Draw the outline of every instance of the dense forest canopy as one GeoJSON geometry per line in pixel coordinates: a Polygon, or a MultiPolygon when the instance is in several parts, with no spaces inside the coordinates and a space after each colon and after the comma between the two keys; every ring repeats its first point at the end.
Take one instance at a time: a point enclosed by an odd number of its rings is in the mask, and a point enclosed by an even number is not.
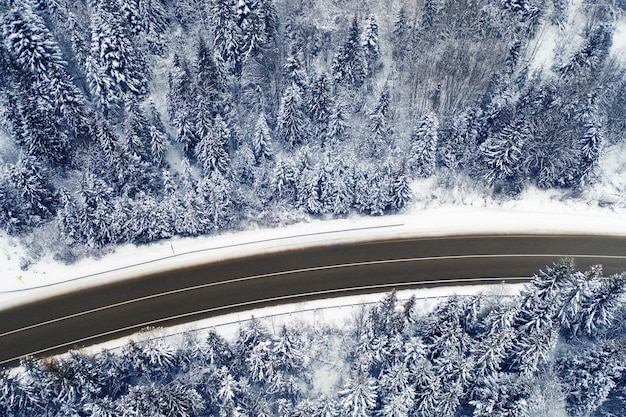
{"type": "Polygon", "coordinates": [[[82,417],[143,416],[191,417],[210,416],[233,417],[370,417],[374,416],[397,417],[540,417],[624,416],[626,412],[626,274],[604,277],[600,266],[578,272],[570,259],[542,270],[517,296],[484,295],[447,297],[427,313],[415,297],[401,302],[393,292],[374,305],[362,308],[344,328],[302,323],[275,327],[259,318],[242,325],[234,339],[228,341],[214,331],[186,334],[173,344],[159,338],[130,343],[115,352],[104,351],[94,356],[74,351],[60,359],[25,359],[20,372],[0,372],[0,414],[9,417],[33,416],[82,417]]]}
{"type": "Polygon", "coordinates": [[[143,243],[174,236],[191,236],[253,225],[274,225],[312,216],[343,216],[353,212],[380,215],[404,208],[412,198],[410,184],[415,178],[464,176],[504,196],[516,195],[526,186],[580,190],[593,185],[603,147],[623,140],[626,96],[623,59],[611,52],[617,25],[622,23],[623,3],[606,1],[518,0],[333,1],[213,0],[0,0],[0,227],[12,235],[31,236],[31,243],[53,239],[61,260],[69,261],[86,251],[120,243],[143,243]]]}

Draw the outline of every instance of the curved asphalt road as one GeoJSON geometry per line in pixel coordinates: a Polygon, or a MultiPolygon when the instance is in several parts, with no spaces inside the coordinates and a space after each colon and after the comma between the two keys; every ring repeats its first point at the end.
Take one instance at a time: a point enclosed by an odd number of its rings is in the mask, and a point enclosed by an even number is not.
{"type": "Polygon", "coordinates": [[[626,270],[626,238],[593,236],[471,236],[393,240],[318,247],[213,263],[182,270],[165,271],[155,275],[128,280],[101,287],[69,293],[34,303],[0,311],[0,367],[14,366],[23,355],[47,356],[130,334],[148,325],[159,326],[178,324],[203,318],[263,306],[309,299],[389,290],[395,288],[473,284],[507,281],[519,282],[528,279],[541,268],[565,256],[575,258],[578,267],[582,269],[594,264],[602,263],[606,275],[626,270]]]}

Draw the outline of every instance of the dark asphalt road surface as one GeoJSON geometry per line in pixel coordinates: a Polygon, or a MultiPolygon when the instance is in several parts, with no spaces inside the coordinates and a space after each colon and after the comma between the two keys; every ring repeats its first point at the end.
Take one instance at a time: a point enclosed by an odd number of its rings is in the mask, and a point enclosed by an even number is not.
{"type": "Polygon", "coordinates": [[[14,366],[23,355],[46,356],[131,334],[146,326],[167,326],[258,307],[303,300],[416,287],[494,283],[506,280],[516,282],[526,280],[539,270],[565,256],[575,258],[577,266],[582,269],[594,264],[604,264],[605,275],[626,271],[626,239],[621,237],[578,236],[474,236],[400,240],[326,246],[294,251],[285,251],[259,257],[250,257],[179,270],[174,270],[104,286],[70,293],[6,310],[0,310],[0,367],[14,366]]]}

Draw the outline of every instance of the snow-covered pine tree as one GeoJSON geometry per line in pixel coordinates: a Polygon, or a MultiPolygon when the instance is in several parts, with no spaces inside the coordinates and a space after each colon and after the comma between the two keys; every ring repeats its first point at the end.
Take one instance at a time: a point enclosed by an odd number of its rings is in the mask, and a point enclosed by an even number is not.
{"type": "Polygon", "coordinates": [[[263,9],[260,6],[258,1],[249,2],[249,4],[242,0],[237,2],[236,13],[238,17],[238,22],[242,32],[241,46],[240,49],[245,61],[248,57],[253,57],[261,51],[269,46],[269,40],[267,34],[266,22],[263,9]]]}
{"type": "Polygon", "coordinates": [[[332,72],[334,80],[337,84],[357,88],[361,86],[366,78],[367,70],[367,63],[361,41],[361,32],[357,18],[355,15],[350,28],[346,42],[337,50],[332,63],[332,72]]]}
{"type": "Polygon", "coordinates": [[[140,157],[144,160],[149,160],[148,156],[150,153],[151,139],[149,122],[143,110],[136,101],[131,101],[126,105],[127,111],[127,115],[124,127],[126,150],[130,153],[140,157]]]}
{"type": "MultiPolygon", "coordinates": [[[[262,169],[257,166],[257,161],[254,153],[249,143],[245,142],[239,146],[238,149],[234,152],[231,165],[231,169],[234,179],[240,184],[244,184],[252,186],[256,188],[256,181],[262,169]]],[[[259,165],[263,165],[262,161],[259,165]]]]}
{"type": "Polygon", "coordinates": [[[277,128],[280,139],[292,150],[298,146],[305,142],[306,132],[305,120],[302,108],[302,98],[299,87],[292,85],[287,87],[282,96],[277,119],[277,128]]]}
{"type": "Polygon", "coordinates": [[[273,159],[274,153],[272,143],[272,139],[269,127],[264,113],[261,111],[255,125],[253,140],[253,149],[257,162],[259,162],[264,159],[269,160],[273,159]]]}
{"type": "Polygon", "coordinates": [[[416,130],[411,134],[411,142],[408,161],[408,169],[413,175],[421,177],[427,177],[431,176],[435,173],[436,165],[436,153],[438,141],[438,129],[439,125],[437,116],[432,112],[421,119],[416,130]]]}
{"type": "Polygon", "coordinates": [[[207,45],[205,40],[200,38],[196,58],[196,70],[197,100],[203,106],[208,106],[212,114],[211,115],[213,118],[222,108],[222,99],[221,95],[223,91],[223,82],[222,75],[214,60],[214,51],[207,45]]]}
{"type": "Polygon", "coordinates": [[[198,185],[198,195],[200,200],[202,220],[205,225],[205,230],[209,231],[226,229],[232,221],[234,214],[232,209],[233,207],[232,193],[229,182],[220,170],[215,170],[210,172],[210,176],[203,178],[198,185]]]}
{"type": "Polygon", "coordinates": [[[321,213],[323,209],[323,202],[321,199],[321,195],[320,184],[321,174],[318,166],[303,169],[297,179],[296,184],[296,191],[297,205],[307,210],[310,214],[317,215],[321,213]]]}
{"type": "Polygon", "coordinates": [[[591,298],[592,294],[591,284],[602,276],[602,271],[600,266],[592,268],[587,274],[575,270],[563,286],[562,295],[562,302],[556,315],[561,327],[561,331],[567,335],[576,337],[582,330],[582,310],[584,305],[591,298]]]}
{"type": "Polygon", "coordinates": [[[439,142],[438,157],[442,165],[450,170],[457,171],[470,168],[474,163],[477,157],[475,150],[478,148],[478,130],[477,126],[480,122],[480,112],[475,109],[471,109],[455,117],[453,121],[449,121],[446,125],[442,126],[442,134],[439,142]]]}
{"type": "Polygon", "coordinates": [[[393,186],[392,194],[392,198],[391,202],[394,209],[401,209],[408,205],[408,203],[412,200],[413,196],[407,177],[404,175],[398,175],[395,180],[393,186]]]}
{"type": "Polygon", "coordinates": [[[380,50],[378,30],[378,24],[374,15],[370,15],[362,35],[362,44],[365,60],[367,64],[367,75],[370,77],[382,69],[382,62],[380,58],[380,50]]]}
{"type": "Polygon", "coordinates": [[[100,66],[106,75],[112,79],[115,86],[123,92],[129,92],[139,95],[145,94],[147,81],[144,74],[145,68],[143,56],[135,48],[125,32],[122,18],[115,6],[108,1],[103,1],[95,4],[91,11],[91,48],[90,55],[100,66]]]}
{"type": "Polygon", "coordinates": [[[35,391],[31,384],[24,383],[19,375],[12,376],[3,371],[0,375],[0,412],[6,416],[25,416],[29,414],[38,413],[45,406],[39,402],[43,399],[35,391]]]}
{"type": "Polygon", "coordinates": [[[66,64],[62,56],[60,48],[45,25],[44,20],[34,12],[29,1],[17,3],[7,11],[2,20],[2,27],[4,46],[22,70],[33,75],[39,79],[44,80],[58,72],[65,72],[64,68],[66,64]]]}
{"type": "Polygon", "coordinates": [[[333,147],[347,139],[347,133],[349,126],[347,119],[347,111],[345,103],[339,99],[331,106],[330,110],[328,126],[326,135],[326,139],[324,143],[331,147],[333,147]]]}
{"type": "Polygon", "coordinates": [[[478,417],[505,416],[529,416],[529,399],[531,392],[531,382],[528,378],[509,373],[499,373],[499,374],[485,378],[481,384],[475,389],[474,397],[469,403],[474,407],[473,416],[478,417]]]}
{"type": "Polygon", "coordinates": [[[570,416],[586,416],[595,415],[595,411],[605,402],[611,391],[615,389],[617,380],[626,370],[624,366],[624,349],[620,349],[619,342],[608,340],[591,346],[587,345],[578,346],[566,352],[557,360],[557,366],[562,386],[565,392],[566,410],[570,416]]]}
{"type": "Polygon", "coordinates": [[[238,74],[240,70],[240,47],[242,40],[241,30],[238,24],[238,18],[235,12],[235,3],[231,0],[214,0],[209,7],[209,13],[215,51],[226,66],[230,74],[238,74]]]}
{"type": "Polygon", "coordinates": [[[18,234],[32,227],[38,226],[53,215],[56,209],[56,195],[46,176],[46,172],[34,158],[27,155],[22,155],[16,164],[10,164],[1,168],[0,173],[0,227],[11,234],[18,234]]]}
{"type": "Polygon", "coordinates": [[[47,177],[47,170],[32,156],[21,155],[17,162],[12,168],[9,175],[11,180],[15,186],[22,210],[28,215],[27,222],[34,225],[43,220],[47,219],[55,213],[57,200],[55,192],[47,177]]]}
{"type": "Polygon", "coordinates": [[[251,349],[247,357],[245,358],[245,362],[248,367],[252,381],[264,384],[269,383],[275,376],[275,364],[272,355],[271,340],[266,340],[260,342],[251,349]]]}
{"type": "Polygon", "coordinates": [[[401,6],[397,13],[396,17],[393,23],[392,36],[393,41],[392,44],[392,56],[394,59],[394,64],[399,65],[406,54],[408,37],[409,35],[409,26],[405,7],[401,6]]]}
{"type": "Polygon", "coordinates": [[[590,184],[596,179],[598,164],[604,140],[604,136],[601,127],[589,122],[586,131],[580,142],[581,148],[581,156],[579,180],[580,184],[583,185],[590,184]]]}
{"type": "Polygon", "coordinates": [[[296,181],[298,172],[292,161],[283,159],[277,159],[272,178],[272,189],[277,198],[284,198],[288,200],[295,200],[295,193],[296,181]]]}
{"type": "Polygon", "coordinates": [[[520,180],[521,172],[520,173],[521,164],[525,156],[524,146],[530,138],[530,130],[522,123],[517,123],[510,126],[506,126],[502,131],[495,135],[488,138],[480,147],[480,157],[483,162],[485,171],[484,178],[489,184],[493,184],[499,181],[509,181],[516,182],[520,180]]]}
{"type": "Polygon", "coordinates": [[[177,234],[185,236],[194,236],[202,232],[202,226],[200,217],[200,208],[197,199],[196,180],[195,180],[192,168],[187,158],[183,158],[181,162],[181,176],[178,201],[181,201],[173,206],[176,208],[180,207],[181,211],[174,216],[174,226],[177,234]]]}
{"type": "Polygon", "coordinates": [[[389,106],[389,101],[390,97],[388,85],[386,83],[381,92],[377,104],[369,116],[369,126],[371,134],[371,138],[369,144],[371,156],[380,157],[388,146],[393,134],[390,117],[389,106]]]}
{"type": "Polygon", "coordinates": [[[139,40],[146,42],[151,52],[159,54],[163,51],[163,41],[162,36],[167,29],[168,23],[167,16],[167,12],[161,0],[121,0],[120,13],[131,33],[136,36],[139,40]]]}
{"type": "Polygon", "coordinates": [[[259,17],[263,22],[263,27],[265,31],[265,44],[268,46],[272,45],[276,40],[278,36],[278,17],[276,8],[273,0],[256,0],[255,5],[255,11],[259,17]]]}
{"type": "Polygon", "coordinates": [[[107,73],[97,60],[93,56],[89,55],[85,59],[85,71],[92,102],[98,110],[102,112],[104,117],[108,117],[109,113],[115,113],[121,106],[121,98],[118,90],[115,86],[113,79],[107,73]]]}
{"type": "Polygon", "coordinates": [[[139,0],[119,0],[120,4],[120,13],[131,33],[138,35],[145,30],[143,20],[139,8],[139,0]]]}
{"type": "Polygon", "coordinates": [[[331,95],[331,83],[327,74],[322,72],[314,81],[310,90],[308,102],[308,114],[311,119],[312,125],[316,130],[315,136],[321,138],[323,143],[325,142],[326,133],[328,128],[329,121],[333,104],[333,99],[331,95]]]}
{"type": "Polygon", "coordinates": [[[340,399],[340,417],[370,417],[377,403],[377,385],[375,380],[367,375],[357,371],[357,372],[350,376],[339,393],[340,399]]]}
{"type": "Polygon", "coordinates": [[[624,307],[624,301],[623,297],[626,290],[626,273],[622,273],[603,278],[597,279],[592,288],[592,292],[591,296],[582,308],[582,324],[584,332],[589,336],[594,337],[598,337],[603,331],[611,326],[615,320],[615,316],[619,309],[624,307]]]}
{"type": "Polygon", "coordinates": [[[283,71],[286,83],[299,88],[301,96],[307,89],[307,77],[306,72],[303,66],[301,57],[302,51],[297,48],[298,45],[292,44],[289,49],[287,56],[283,65],[283,71]]]}
{"type": "MultiPolygon", "coordinates": [[[[79,211],[74,197],[65,189],[61,189],[59,193],[60,204],[57,212],[58,226],[60,234],[66,244],[71,245],[83,241],[82,232],[80,228],[79,211]]],[[[0,194],[3,192],[0,188],[0,194]]]]}
{"type": "Polygon", "coordinates": [[[54,110],[48,98],[41,96],[35,91],[37,87],[32,88],[24,88],[22,92],[23,96],[17,98],[16,107],[13,114],[13,129],[16,141],[28,154],[38,158],[43,158],[53,165],[64,164],[71,160],[69,139],[66,133],[59,124],[59,119],[54,114],[54,110]]]}
{"type": "Polygon", "coordinates": [[[320,198],[323,204],[323,212],[334,214],[336,216],[341,216],[349,213],[353,202],[353,198],[348,179],[348,168],[340,161],[335,161],[324,167],[324,171],[320,180],[320,198]]]}
{"type": "Polygon", "coordinates": [[[272,347],[276,368],[286,373],[300,378],[304,378],[303,372],[305,371],[304,366],[304,358],[305,354],[302,349],[298,340],[299,334],[295,330],[282,326],[279,333],[272,347]]]}
{"type": "Polygon", "coordinates": [[[224,173],[228,170],[230,162],[229,154],[228,150],[231,137],[231,132],[223,118],[218,114],[213,121],[210,131],[205,133],[204,130],[198,131],[199,141],[195,149],[195,155],[198,161],[201,165],[205,176],[207,176],[214,171],[218,171],[224,173]]]}

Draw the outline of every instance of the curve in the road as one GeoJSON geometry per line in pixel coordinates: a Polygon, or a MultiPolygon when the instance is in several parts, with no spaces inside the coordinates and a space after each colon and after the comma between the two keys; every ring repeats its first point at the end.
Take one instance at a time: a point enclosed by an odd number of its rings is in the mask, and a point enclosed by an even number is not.
{"type": "Polygon", "coordinates": [[[360,243],[353,245],[323,246],[208,264],[182,270],[164,271],[156,275],[132,279],[98,288],[85,289],[0,312],[0,365],[12,366],[24,355],[44,356],[130,334],[148,325],[171,325],[211,316],[273,304],[398,288],[485,283],[507,280],[518,282],[529,278],[539,269],[563,257],[574,257],[581,269],[601,262],[607,274],[626,270],[626,241],[623,237],[573,236],[465,236],[430,239],[408,239],[360,243]]]}

